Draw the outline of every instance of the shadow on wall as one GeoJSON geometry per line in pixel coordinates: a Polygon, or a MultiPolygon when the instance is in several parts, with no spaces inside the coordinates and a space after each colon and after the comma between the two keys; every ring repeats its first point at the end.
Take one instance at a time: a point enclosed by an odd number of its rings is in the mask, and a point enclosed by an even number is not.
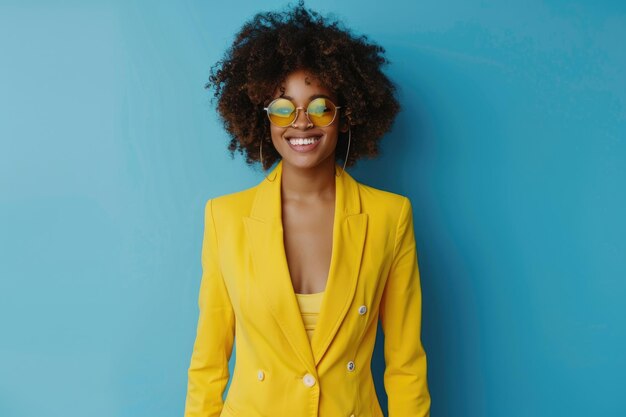
{"type": "MultiPolygon", "coordinates": [[[[412,202],[423,300],[422,339],[428,358],[428,377],[431,394],[433,415],[455,415],[460,405],[482,415],[486,414],[485,391],[479,345],[479,320],[475,292],[471,280],[471,262],[446,225],[451,217],[465,217],[457,213],[446,213],[443,200],[456,198],[469,191],[467,182],[476,167],[463,165],[464,156],[460,156],[455,166],[443,169],[443,157],[473,151],[466,149],[477,126],[463,126],[464,121],[473,124],[468,118],[455,114],[468,110],[453,103],[445,103],[445,97],[427,90],[434,88],[426,77],[433,73],[427,66],[437,66],[439,75],[447,63],[405,46],[391,45],[388,50],[396,56],[403,57],[403,62],[392,61],[393,72],[389,75],[397,85],[402,109],[392,129],[381,142],[381,153],[378,159],[361,162],[354,175],[363,183],[409,196],[412,202]],[[427,61],[422,68],[425,76],[420,80],[420,71],[407,63],[427,61]],[[471,390],[462,381],[472,380],[471,390]],[[455,120],[455,126],[451,126],[446,120],[455,120]]],[[[384,335],[380,322],[372,362],[372,372],[380,404],[386,415],[387,397],[384,387],[384,335]]],[[[452,74],[441,75],[441,79],[462,85],[467,95],[473,83],[459,69],[447,67],[452,74]]],[[[481,101],[482,93],[474,91],[473,98],[475,109],[487,109],[489,104],[481,101]]],[[[481,134],[498,138],[498,133],[486,132],[483,124],[481,134]]],[[[496,165],[482,169],[497,170],[496,165]]],[[[455,209],[463,210],[461,201],[455,209]]],[[[454,161],[444,161],[452,165],[454,161]]]]}

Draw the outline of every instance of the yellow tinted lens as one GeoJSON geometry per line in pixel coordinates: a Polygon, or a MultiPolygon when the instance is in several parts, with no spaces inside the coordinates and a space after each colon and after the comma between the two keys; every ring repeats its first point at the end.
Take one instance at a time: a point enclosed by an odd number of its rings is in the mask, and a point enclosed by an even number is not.
{"type": "Polygon", "coordinates": [[[335,116],[336,107],[330,100],[323,98],[316,98],[308,104],[307,112],[310,119],[313,124],[319,127],[327,126],[332,122],[335,116]]]}
{"type": "Polygon", "coordinates": [[[268,108],[268,115],[271,122],[279,126],[285,127],[290,125],[294,121],[295,107],[292,102],[286,99],[277,99],[270,104],[268,108]]]}

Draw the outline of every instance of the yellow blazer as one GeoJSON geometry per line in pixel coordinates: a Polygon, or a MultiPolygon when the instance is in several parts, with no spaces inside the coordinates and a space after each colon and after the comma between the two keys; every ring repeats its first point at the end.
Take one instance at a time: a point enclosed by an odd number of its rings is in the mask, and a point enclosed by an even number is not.
{"type": "Polygon", "coordinates": [[[421,295],[411,203],[407,197],[361,184],[346,172],[337,178],[332,253],[329,274],[316,328],[310,342],[307,337],[290,277],[284,247],[281,208],[281,160],[265,180],[248,189],[210,199],[206,204],[202,259],[203,270],[198,301],[200,311],[188,375],[184,417],[383,417],[371,374],[371,361],[379,317],[384,331],[384,385],[388,398],[388,417],[424,417],[429,415],[430,401],[426,371],[426,356],[420,339],[421,319],[421,295]],[[230,374],[227,366],[235,343],[236,358],[232,382],[224,401],[223,397],[230,374]]]}

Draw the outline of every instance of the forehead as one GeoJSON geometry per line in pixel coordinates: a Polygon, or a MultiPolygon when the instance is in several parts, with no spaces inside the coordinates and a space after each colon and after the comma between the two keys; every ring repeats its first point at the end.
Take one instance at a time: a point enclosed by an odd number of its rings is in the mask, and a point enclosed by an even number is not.
{"type": "Polygon", "coordinates": [[[333,99],[337,98],[333,90],[326,87],[322,84],[318,78],[305,70],[298,70],[288,74],[282,82],[278,86],[274,92],[274,97],[288,97],[295,101],[306,101],[315,95],[325,95],[333,99]]]}

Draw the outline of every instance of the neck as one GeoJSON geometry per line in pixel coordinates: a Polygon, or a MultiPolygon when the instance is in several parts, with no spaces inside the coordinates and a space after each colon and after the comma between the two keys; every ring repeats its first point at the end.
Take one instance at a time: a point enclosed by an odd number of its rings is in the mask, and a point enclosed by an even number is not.
{"type": "Polygon", "coordinates": [[[309,168],[303,168],[288,164],[283,160],[281,183],[281,192],[286,199],[301,200],[325,198],[333,199],[335,195],[335,165],[334,158],[328,158],[325,162],[317,166],[309,168]]]}

